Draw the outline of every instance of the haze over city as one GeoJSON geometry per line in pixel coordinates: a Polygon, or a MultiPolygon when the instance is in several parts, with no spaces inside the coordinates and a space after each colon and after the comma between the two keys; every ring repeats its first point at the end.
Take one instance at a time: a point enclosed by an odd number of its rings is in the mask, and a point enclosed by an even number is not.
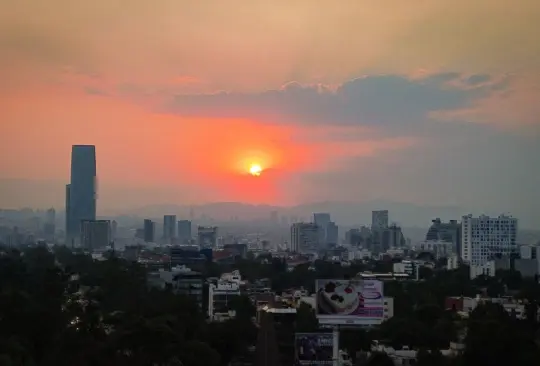
{"type": "Polygon", "coordinates": [[[264,1],[133,1],[122,3],[99,0],[90,2],[10,0],[0,3],[0,200],[2,207],[64,207],[65,185],[69,180],[71,145],[95,144],[99,187],[98,214],[121,213],[156,204],[194,205],[213,202],[237,202],[286,206],[317,202],[364,202],[377,201],[452,208],[452,214],[511,212],[526,227],[534,227],[540,218],[540,143],[540,46],[538,42],[540,5],[537,1],[436,1],[411,4],[405,1],[264,1]],[[260,174],[249,174],[253,165],[260,167],[260,174]]]}

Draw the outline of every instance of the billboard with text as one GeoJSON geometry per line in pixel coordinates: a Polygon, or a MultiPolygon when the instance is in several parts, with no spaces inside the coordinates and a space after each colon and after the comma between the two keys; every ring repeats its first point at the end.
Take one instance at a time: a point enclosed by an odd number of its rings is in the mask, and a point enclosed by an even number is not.
{"type": "Polygon", "coordinates": [[[333,365],[333,353],[334,339],[332,333],[296,333],[295,338],[296,366],[321,366],[326,365],[330,366],[333,365]]]}
{"type": "Polygon", "coordinates": [[[370,279],[354,279],[346,280],[341,279],[337,280],[316,280],[316,292],[317,317],[321,325],[373,325],[382,323],[384,315],[384,305],[383,284],[380,280],[370,279]]]}

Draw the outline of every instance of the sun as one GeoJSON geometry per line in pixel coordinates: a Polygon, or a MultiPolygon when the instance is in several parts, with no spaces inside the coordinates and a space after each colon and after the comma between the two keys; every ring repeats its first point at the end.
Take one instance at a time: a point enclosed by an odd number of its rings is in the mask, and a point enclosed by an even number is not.
{"type": "Polygon", "coordinates": [[[249,169],[249,173],[253,176],[260,176],[262,172],[262,167],[258,164],[251,164],[249,169]]]}

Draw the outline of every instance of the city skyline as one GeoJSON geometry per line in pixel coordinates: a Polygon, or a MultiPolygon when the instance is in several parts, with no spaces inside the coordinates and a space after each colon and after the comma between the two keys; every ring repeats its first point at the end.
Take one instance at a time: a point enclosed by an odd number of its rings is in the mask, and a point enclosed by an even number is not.
{"type": "Polygon", "coordinates": [[[5,56],[0,62],[0,75],[5,82],[0,87],[0,143],[5,152],[0,159],[0,201],[7,207],[63,207],[64,183],[69,180],[69,151],[72,144],[95,144],[99,164],[100,210],[130,209],[156,203],[193,204],[229,201],[285,206],[322,201],[362,202],[379,199],[423,205],[462,207],[463,214],[473,211],[494,214],[506,212],[537,222],[540,218],[540,172],[532,167],[540,166],[538,62],[540,50],[533,34],[539,34],[540,5],[533,1],[434,2],[412,6],[403,1],[369,2],[364,1],[318,2],[261,1],[236,7],[218,1],[194,2],[160,0],[150,7],[142,0],[119,12],[105,2],[71,5],[55,0],[43,4],[22,0],[0,4],[0,51],[5,56]],[[252,164],[262,167],[260,177],[248,174],[252,164]]]}

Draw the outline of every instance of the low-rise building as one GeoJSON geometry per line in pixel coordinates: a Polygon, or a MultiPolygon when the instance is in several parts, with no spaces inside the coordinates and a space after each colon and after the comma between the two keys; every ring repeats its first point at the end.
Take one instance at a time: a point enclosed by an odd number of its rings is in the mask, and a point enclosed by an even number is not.
{"type": "Polygon", "coordinates": [[[413,245],[413,250],[419,252],[431,252],[436,259],[445,258],[451,257],[455,252],[455,243],[446,241],[438,240],[424,240],[426,241],[419,242],[413,245]]]}
{"type": "Polygon", "coordinates": [[[178,294],[190,297],[202,308],[203,296],[203,281],[202,274],[191,270],[184,266],[171,267],[171,270],[160,269],[156,272],[150,272],[148,278],[149,284],[157,287],[164,288],[170,285],[173,291],[178,294]]]}
{"type": "Polygon", "coordinates": [[[234,297],[241,295],[240,285],[243,283],[239,271],[234,271],[230,273],[223,274],[220,279],[212,283],[209,283],[208,302],[208,318],[212,321],[224,321],[235,317],[236,315],[231,306],[231,301],[233,301],[234,297]]]}
{"type": "Polygon", "coordinates": [[[419,275],[419,270],[420,264],[418,261],[408,260],[402,260],[401,262],[393,264],[393,272],[396,274],[407,274],[410,278],[417,279],[418,281],[419,275]]]}
{"type": "Polygon", "coordinates": [[[473,298],[469,297],[447,297],[445,300],[445,309],[456,311],[466,318],[477,306],[489,302],[499,304],[507,311],[509,315],[521,320],[526,319],[526,310],[527,302],[507,297],[497,298],[487,298],[478,296],[473,298]]]}

